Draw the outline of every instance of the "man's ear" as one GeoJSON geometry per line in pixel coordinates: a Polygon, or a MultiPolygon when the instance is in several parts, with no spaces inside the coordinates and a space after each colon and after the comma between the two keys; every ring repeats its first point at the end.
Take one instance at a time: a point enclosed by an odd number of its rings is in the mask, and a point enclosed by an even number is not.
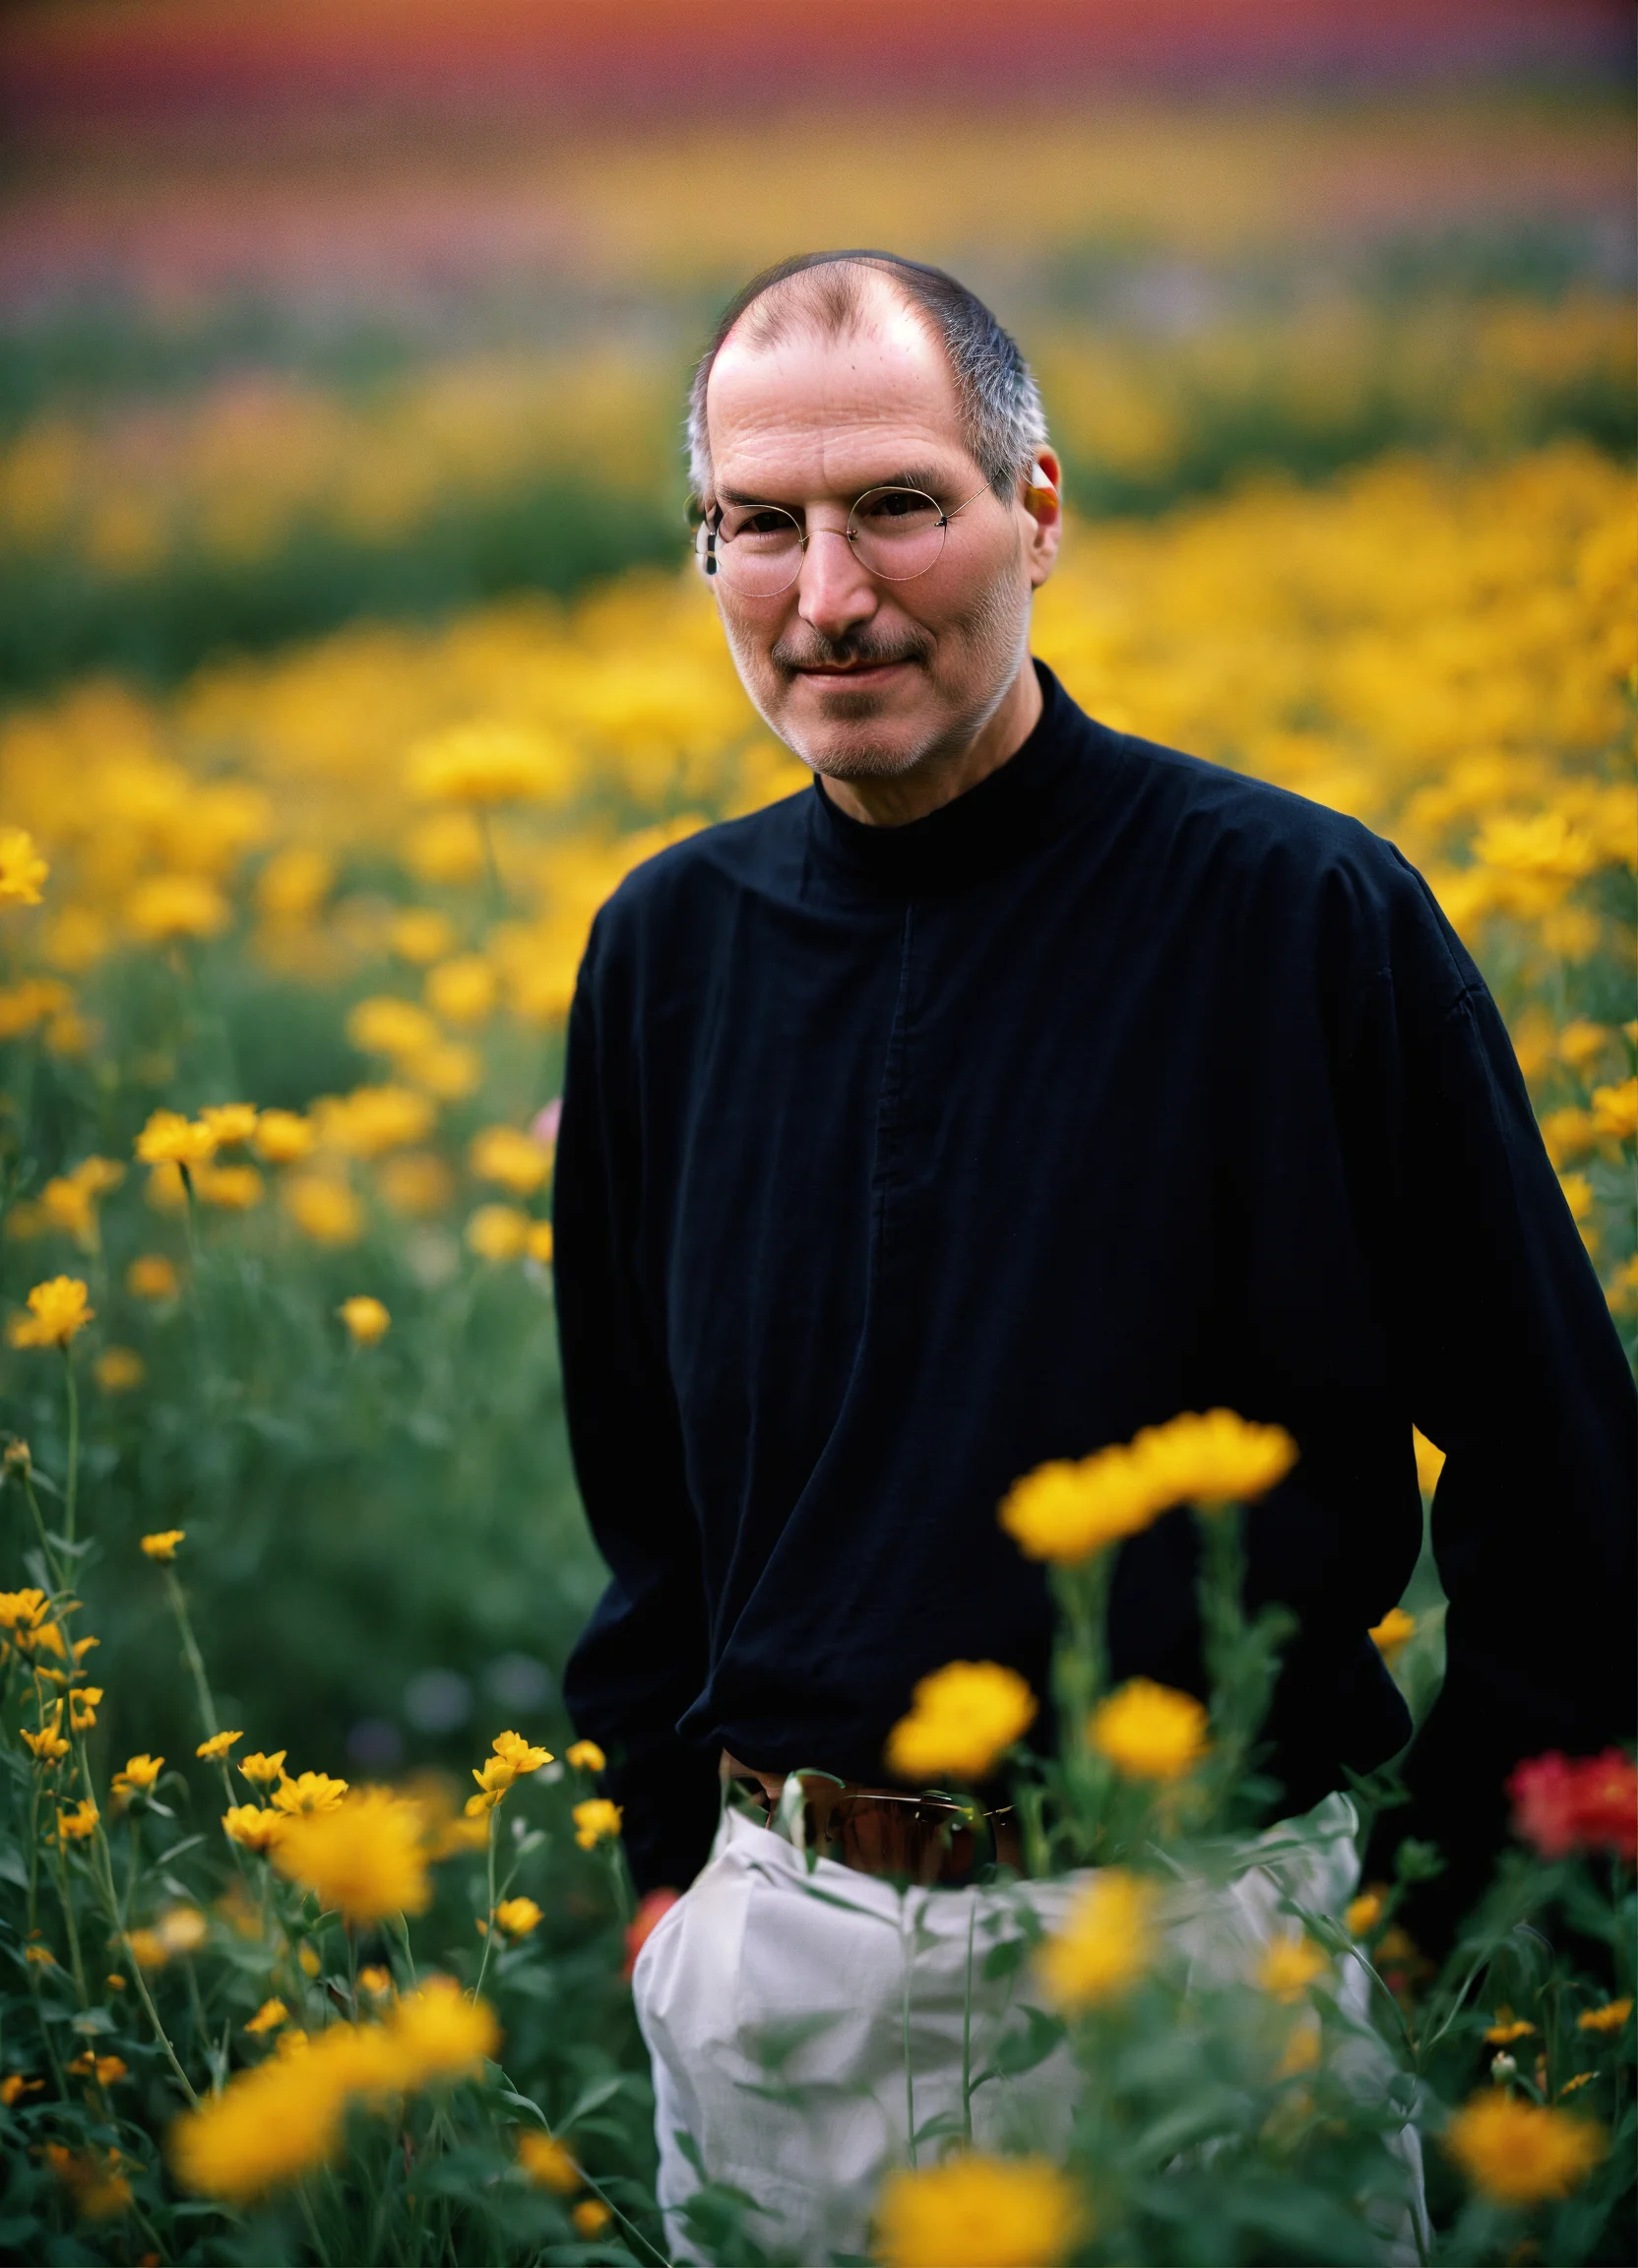
{"type": "Polygon", "coordinates": [[[1059,458],[1049,447],[1042,447],[1020,482],[1020,500],[1033,525],[1026,539],[1033,589],[1046,581],[1056,560],[1062,530],[1062,478],[1059,458]]]}

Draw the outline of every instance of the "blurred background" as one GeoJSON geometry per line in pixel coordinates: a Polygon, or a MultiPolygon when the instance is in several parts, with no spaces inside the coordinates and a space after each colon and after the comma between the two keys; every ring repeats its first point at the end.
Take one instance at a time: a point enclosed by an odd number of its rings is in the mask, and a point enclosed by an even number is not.
{"type": "MultiPolygon", "coordinates": [[[[753,269],[803,247],[876,244],[950,266],[991,302],[1040,370],[1078,526],[1042,644],[1100,713],[1357,809],[1428,865],[1504,996],[1544,1109],[1583,1113],[1559,1148],[1617,1305],[1632,1236],[1594,1093],[1622,1078],[1623,792],[1603,770],[1617,727],[1633,383],[1628,11],[1593,0],[55,0],[5,14],[0,255],[0,823],[28,825],[53,867],[40,908],[5,915],[7,1300],[60,1268],[92,1279],[87,1499],[115,1746],[184,1749],[184,1700],[136,1534],[178,1525],[203,1646],[249,1741],[354,1773],[457,1756],[506,1723],[552,1732],[561,1654],[598,1588],[562,1442],[542,1240],[561,1020],[590,911],[631,862],[679,831],[801,784],[744,707],[684,560],[681,397],[717,309],[753,269]],[[148,1111],[239,1100],[303,1114],[310,1152],[246,1151],[189,1225],[178,1189],[131,1161],[148,1111]],[[380,1295],[394,1319],[379,1347],[348,1346],[334,1309],[350,1292],[380,1295]],[[1532,825],[1550,812],[1571,849],[1471,848],[1480,823],[1532,825]],[[122,1188],[51,1196],[94,1154],[125,1167],[122,1188]],[[1453,707],[1528,668],[1511,710],[1453,707]],[[496,1124],[528,1137],[533,1155],[480,1146],[496,1124]],[[1606,642],[1580,707],[1563,689],[1606,642]]],[[[64,1425],[54,1364],[6,1354],[4,1414],[49,1473],[64,1425]]]]}

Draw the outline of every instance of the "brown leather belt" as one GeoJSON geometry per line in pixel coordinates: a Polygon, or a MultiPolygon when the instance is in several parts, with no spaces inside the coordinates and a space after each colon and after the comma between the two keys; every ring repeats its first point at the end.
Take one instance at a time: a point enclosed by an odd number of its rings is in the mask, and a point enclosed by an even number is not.
{"type": "MultiPolygon", "coordinates": [[[[981,1867],[994,1862],[1021,1868],[1021,1843],[1012,1806],[977,1811],[949,1799],[900,1795],[838,1782],[822,1775],[803,1775],[805,1848],[853,1869],[921,1886],[957,1886],[971,1881],[981,1867]]],[[[758,1774],[728,1764],[724,1775],[737,1794],[763,1811],[763,1823],[771,1828],[779,1799],[758,1774]]]]}

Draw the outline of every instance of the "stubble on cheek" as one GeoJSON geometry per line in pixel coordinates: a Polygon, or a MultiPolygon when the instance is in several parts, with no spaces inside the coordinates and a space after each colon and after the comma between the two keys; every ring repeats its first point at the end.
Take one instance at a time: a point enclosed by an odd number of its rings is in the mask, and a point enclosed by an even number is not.
{"type": "Polygon", "coordinates": [[[1010,683],[1026,641],[1028,603],[1004,572],[985,584],[969,606],[946,617],[912,667],[918,675],[910,709],[892,715],[886,705],[900,695],[826,690],[826,715],[813,721],[791,714],[804,679],[773,658],[784,638],[760,635],[720,608],[730,655],[749,698],[770,729],[814,771],[839,780],[900,777],[944,747],[961,748],[980,729],[1010,683]]]}

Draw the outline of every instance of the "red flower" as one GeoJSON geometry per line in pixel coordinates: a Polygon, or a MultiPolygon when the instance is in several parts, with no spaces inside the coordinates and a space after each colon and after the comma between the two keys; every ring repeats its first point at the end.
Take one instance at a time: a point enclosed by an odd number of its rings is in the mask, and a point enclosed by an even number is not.
{"type": "Polygon", "coordinates": [[[1638,1771],[1621,1751],[1613,1747],[1593,1758],[1572,1759],[1555,1750],[1519,1764],[1505,1785],[1514,1806],[1512,1828],[1546,1859],[1557,1859],[1578,1852],[1608,1851],[1630,1862],[1638,1858],[1638,1771]]]}
{"type": "Polygon", "coordinates": [[[626,1958],[622,1974],[627,1982],[631,1979],[639,1952],[665,1913],[678,1902],[679,1893],[673,1888],[659,1888],[646,1894],[639,1903],[634,1916],[625,1930],[626,1958]]]}

